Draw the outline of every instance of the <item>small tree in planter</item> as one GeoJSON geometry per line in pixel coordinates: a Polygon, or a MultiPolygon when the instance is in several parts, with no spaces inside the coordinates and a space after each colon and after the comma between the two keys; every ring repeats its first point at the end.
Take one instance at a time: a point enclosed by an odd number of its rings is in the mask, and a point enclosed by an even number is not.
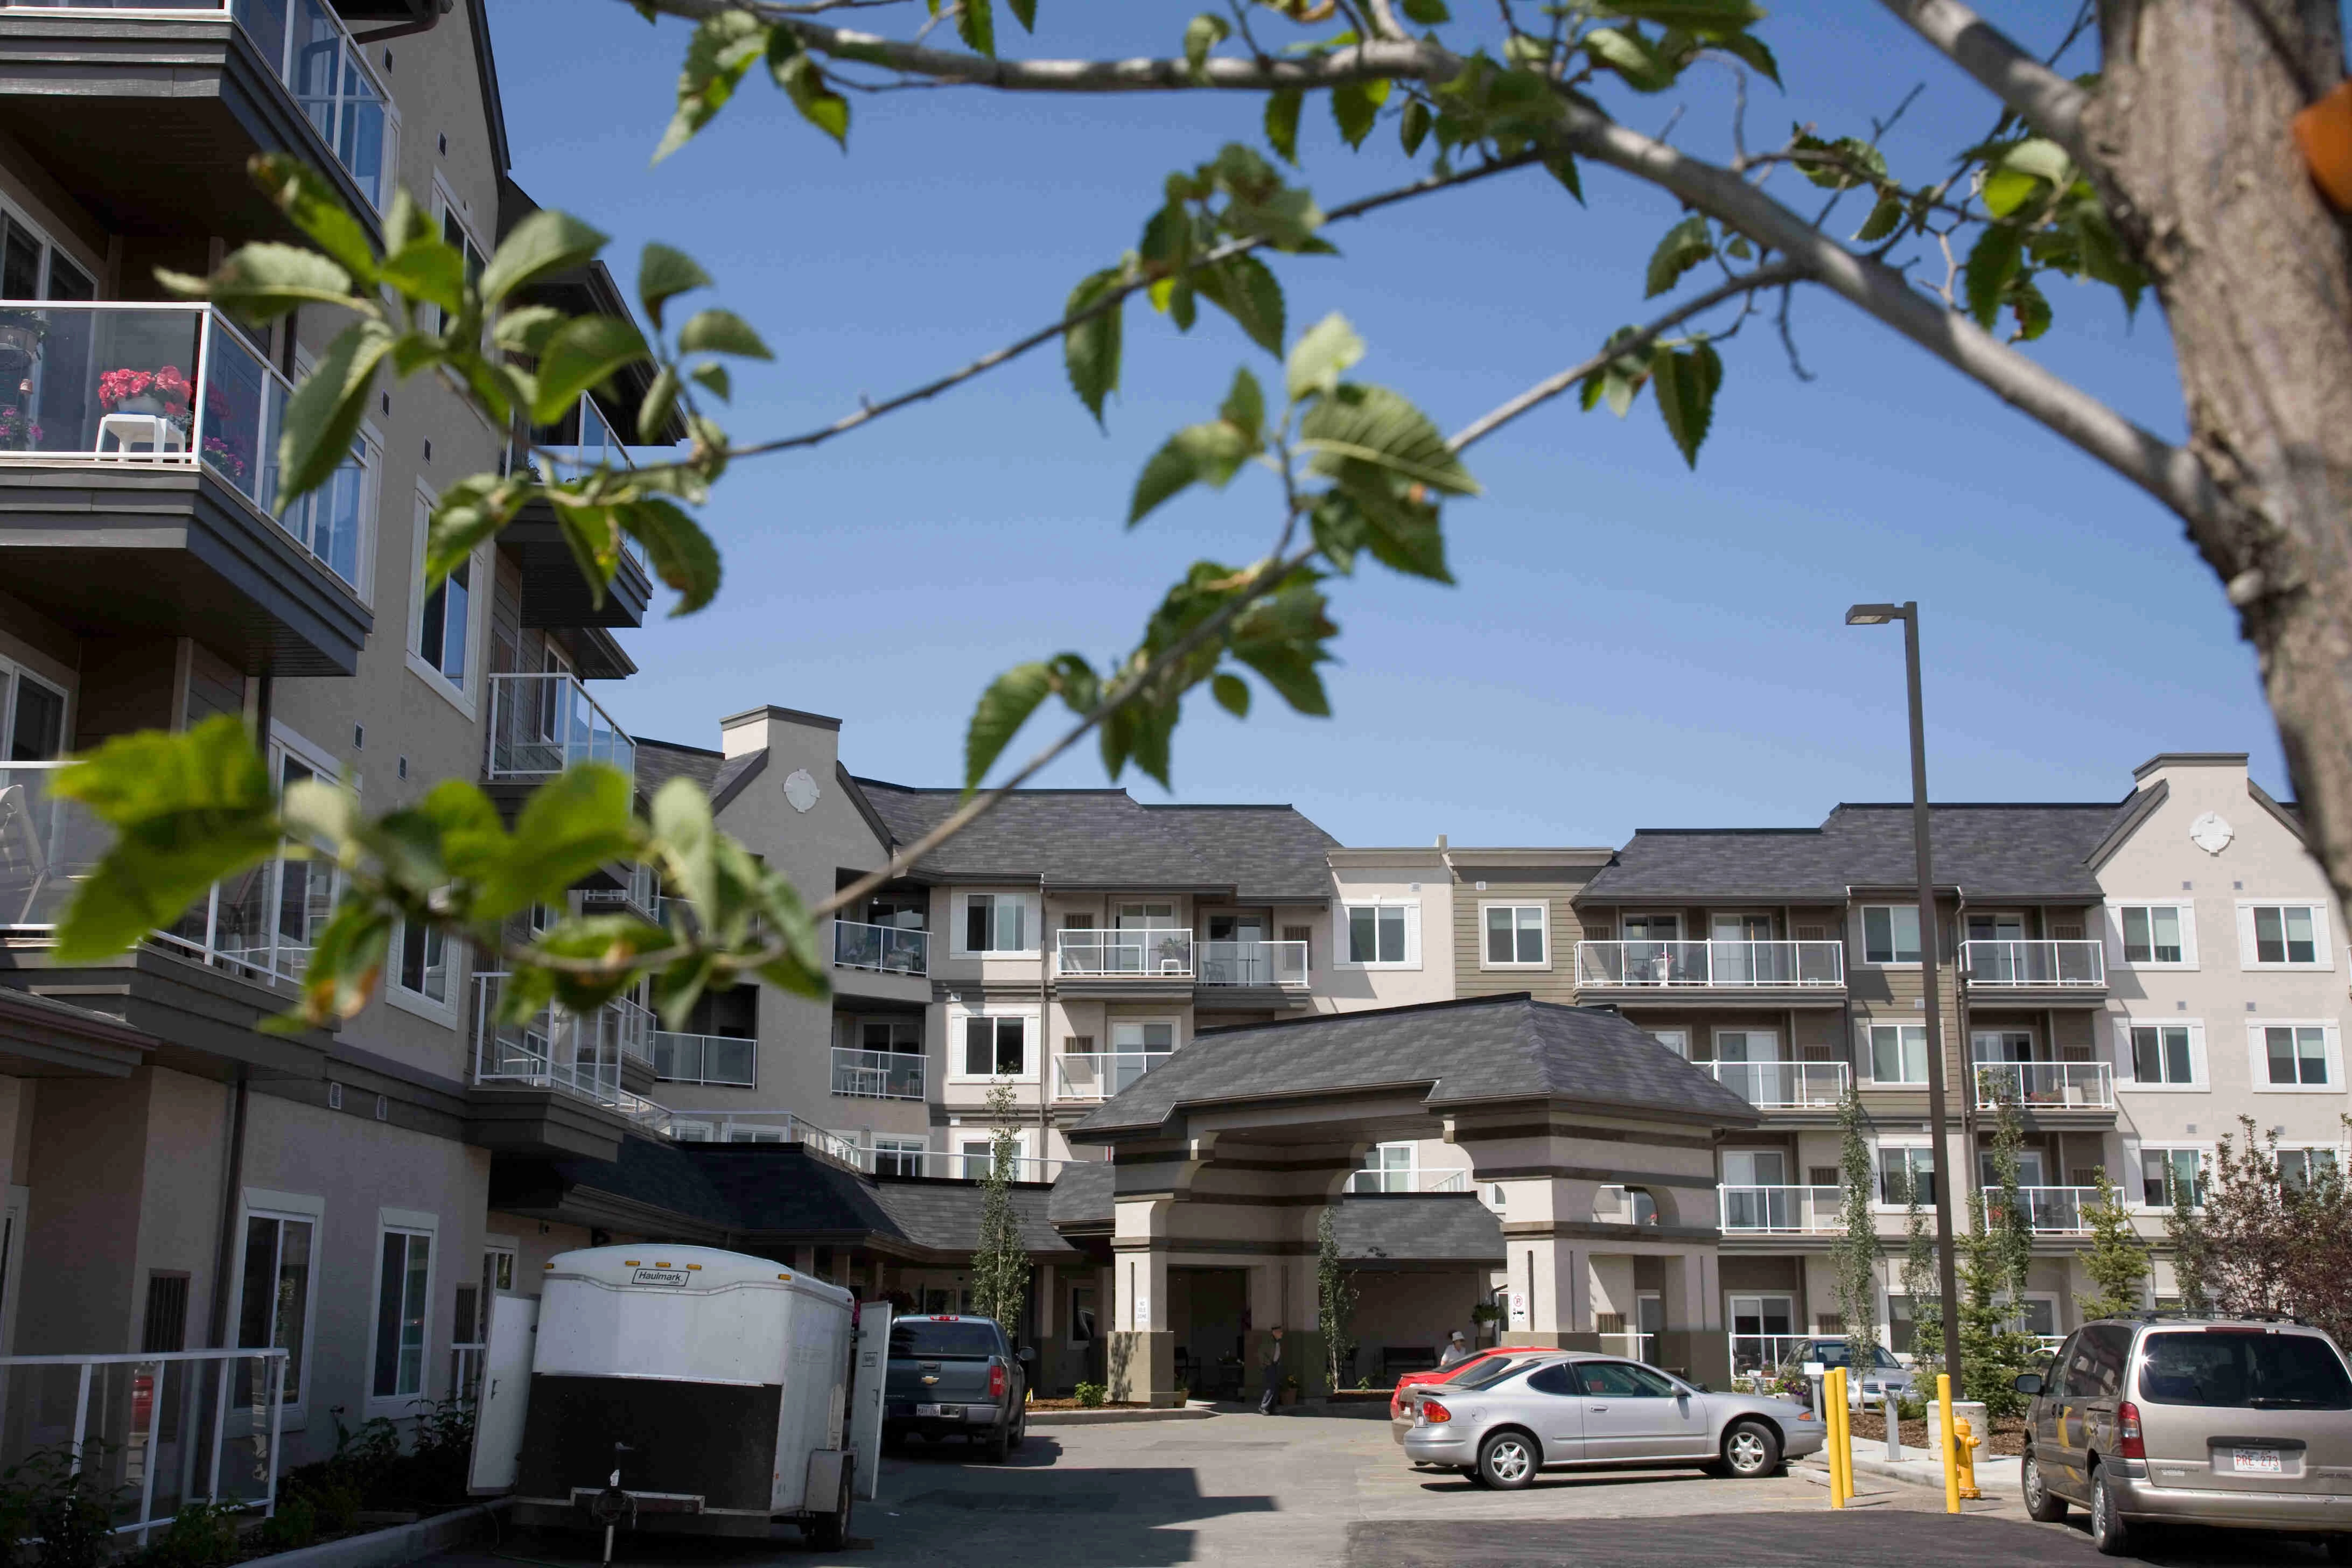
{"type": "Polygon", "coordinates": [[[1347,1342],[1347,1329],[1359,1295],[1342,1267],[1334,1225],[1335,1207],[1326,1205],[1318,1222],[1317,1268],[1319,1326],[1324,1344],[1328,1389],[1339,1390],[1343,1367],[1351,1357],[1353,1346],[1347,1342]]]}
{"type": "Polygon", "coordinates": [[[985,1176],[977,1247],[972,1263],[973,1297],[978,1313],[996,1320],[1010,1344],[1017,1342],[1025,1302],[1030,1261],[1020,1234],[1019,1218],[1012,1205],[1011,1186],[1017,1168],[1019,1147],[1014,1128],[1017,1113],[1013,1086],[1001,1081],[992,1087],[987,1099],[987,1113],[993,1125],[989,1168],[985,1176]]]}
{"type": "Polygon", "coordinates": [[[1858,1092],[1850,1081],[1840,1106],[1842,1199],[1843,1232],[1832,1248],[1836,1297],[1849,1346],[1850,1365],[1858,1370],[1874,1364],[1878,1342],[1876,1314],[1876,1265],[1880,1251],[1872,1204],[1874,1195],[1871,1157],[1864,1138],[1865,1121],[1858,1092]]]}

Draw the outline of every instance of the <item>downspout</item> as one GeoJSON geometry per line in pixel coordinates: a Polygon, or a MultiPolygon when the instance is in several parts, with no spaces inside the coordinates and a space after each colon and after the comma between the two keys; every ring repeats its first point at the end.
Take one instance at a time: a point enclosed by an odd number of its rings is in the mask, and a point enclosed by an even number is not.
{"type": "Polygon", "coordinates": [[[230,1295],[229,1283],[232,1262],[236,1256],[249,1093],[247,1067],[238,1067],[230,1105],[228,1157],[225,1173],[216,1239],[209,1344],[217,1349],[230,1348],[228,1315],[230,1295]]]}

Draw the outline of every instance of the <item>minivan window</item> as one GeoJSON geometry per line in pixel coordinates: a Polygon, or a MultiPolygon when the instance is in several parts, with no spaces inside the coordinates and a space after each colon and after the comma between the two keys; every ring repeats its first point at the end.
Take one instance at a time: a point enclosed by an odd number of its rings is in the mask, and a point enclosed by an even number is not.
{"type": "Polygon", "coordinates": [[[2080,1331],[2067,1347],[2059,1391],[2062,1395],[2083,1398],[2114,1397],[2120,1387],[2128,1354],[2131,1331],[2123,1327],[2096,1325],[2080,1331]]]}
{"type": "Polygon", "coordinates": [[[958,1360],[985,1360],[999,1353],[996,1328],[987,1322],[941,1321],[918,1319],[898,1321],[891,1326],[890,1354],[893,1359],[958,1360]]]}
{"type": "Polygon", "coordinates": [[[2239,1408],[2352,1409],[2352,1380],[2334,1347],[2317,1336],[2251,1331],[2208,1330],[2152,1333],[2147,1338],[2139,1384],[2139,1398],[2152,1404],[2239,1408]]]}

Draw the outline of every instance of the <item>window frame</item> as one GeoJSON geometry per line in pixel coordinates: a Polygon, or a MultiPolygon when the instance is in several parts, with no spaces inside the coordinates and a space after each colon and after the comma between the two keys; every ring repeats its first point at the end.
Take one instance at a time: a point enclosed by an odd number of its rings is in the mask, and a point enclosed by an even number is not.
{"type": "Polygon", "coordinates": [[[2101,908],[2108,968],[2145,971],[2197,971],[2200,966],[2194,902],[2190,899],[2172,897],[2124,898],[2109,897],[2101,908]],[[2156,961],[2134,962],[2127,957],[2124,917],[2127,911],[2172,908],[2179,918],[2182,958],[2176,962],[2156,961]]]}
{"type": "MultiPolygon", "coordinates": [[[[459,1022],[462,998],[470,976],[467,945],[463,938],[442,932],[444,953],[442,967],[447,979],[448,996],[437,1001],[427,993],[409,989],[404,983],[404,945],[409,925],[404,918],[394,920],[382,994],[390,1005],[431,1022],[456,1029],[459,1022]]],[[[427,942],[435,934],[427,930],[427,942]]]]}
{"type": "MultiPolygon", "coordinates": [[[[1043,1037],[1042,1025],[1035,1006],[986,1005],[962,1007],[952,1015],[950,1037],[947,1044],[949,1055],[947,1081],[952,1084],[988,1085],[1002,1082],[1023,1084],[1036,1083],[1041,1068],[1039,1045],[1043,1037]],[[994,1020],[1013,1020],[1023,1023],[1023,1071],[1013,1074],[995,1072],[976,1076],[964,1070],[967,1026],[974,1019],[994,1020]]],[[[992,1041],[992,1060],[999,1045],[992,1041]]]]}
{"type": "Polygon", "coordinates": [[[1417,971],[1423,967],[1422,900],[1416,897],[1379,896],[1370,898],[1342,899],[1338,908],[1333,968],[1358,971],[1417,971]],[[1375,958],[1359,961],[1353,958],[1353,913],[1360,910],[1374,910],[1374,953],[1378,952],[1379,910],[1395,909],[1402,911],[1402,959],[1394,962],[1375,958]]]}
{"type": "Polygon", "coordinates": [[[2241,970],[2250,972],[2332,973],[2336,968],[2328,900],[2324,897],[2241,899],[2236,904],[2241,970]],[[2255,911],[2266,910],[2307,909],[2312,912],[2315,958],[2312,962],[2263,962],[2257,957],[2258,946],[2255,931],[2255,911]]]}
{"type": "MultiPolygon", "coordinates": [[[[1874,1174],[1873,1208],[1874,1212],[1901,1214],[1906,1205],[1888,1198],[1885,1158],[1888,1153],[1901,1153],[1916,1185],[1916,1166],[1911,1156],[1923,1152],[1930,1158],[1929,1174],[1941,1180],[1941,1161],[1944,1152],[1931,1136],[1923,1134],[1913,1137],[1883,1138],[1871,1148],[1874,1174]]],[[[1932,1193],[1920,1196],[1922,1209],[1933,1209],[1935,1200],[1932,1193]]]]}
{"type": "Polygon", "coordinates": [[[914,1156],[914,1168],[911,1173],[894,1168],[888,1174],[923,1176],[925,1173],[926,1157],[931,1152],[928,1138],[910,1135],[887,1135],[877,1134],[870,1143],[876,1175],[886,1173],[880,1170],[881,1158],[887,1154],[895,1162],[914,1156]]]}
{"type": "MultiPolygon", "coordinates": [[[[2246,1019],[2251,1092],[2259,1094],[2342,1095],[2346,1092],[2340,1037],[2336,1021],[2331,1018],[2297,1018],[2253,1017],[2246,1019]],[[2327,1076],[2324,1083],[2278,1084],[2270,1079],[2267,1031],[2274,1028],[2322,1030],[2323,1059],[2327,1076]]],[[[2297,1060],[2302,1059],[2298,1039],[2297,1060]]]]}
{"type": "Polygon", "coordinates": [[[1873,1020],[1863,1020],[1858,1025],[1861,1036],[1859,1050],[1869,1071],[1869,1082],[1874,1087],[1923,1089],[1928,1086],[1928,1046],[1926,1025],[1897,1021],[1883,1023],[1873,1020]],[[1916,1030],[1919,1035],[1920,1078],[1884,1079],[1877,1076],[1875,1032],[1883,1029],[1897,1033],[1896,1050],[1899,1060],[1906,1056],[1903,1031],[1916,1030]]]}
{"type": "Polygon", "coordinates": [[[485,590],[495,569],[488,545],[478,547],[469,556],[465,658],[466,684],[455,684],[422,653],[425,609],[430,595],[424,583],[425,558],[430,515],[436,500],[433,492],[421,483],[416,488],[416,511],[412,541],[405,652],[406,667],[430,689],[473,721],[480,716],[480,697],[488,681],[486,656],[488,609],[491,594],[485,590]]]}
{"type": "MultiPolygon", "coordinates": [[[[434,237],[447,243],[446,225],[453,219],[463,235],[465,246],[460,248],[461,258],[468,247],[486,268],[495,247],[485,247],[469,214],[468,205],[454,192],[438,170],[435,172],[432,184],[434,237]]],[[[446,327],[446,314],[434,306],[430,330],[437,334],[446,327]]],[[[494,310],[487,311],[483,324],[484,342],[487,346],[498,313],[494,310]]],[[[469,282],[478,279],[478,271],[467,277],[469,282]]]]}
{"type": "Polygon", "coordinates": [[[2117,1089],[2163,1093],[2210,1093],[2211,1088],[2204,1021],[2188,1016],[2145,1018],[2126,1014],[2117,1016],[2115,1048],[2115,1079],[2117,1089]],[[2191,1076],[2185,1083],[2166,1079],[2146,1080],[2139,1078],[2134,1032],[2136,1028],[2186,1029],[2191,1076]]]}
{"type": "Polygon", "coordinates": [[[250,1220],[256,1218],[308,1223],[311,1227],[311,1275],[302,1333],[301,1366],[295,1368],[299,1400],[285,1404],[280,1419],[282,1431],[299,1431],[308,1429],[314,1381],[320,1299],[328,1276],[323,1264],[326,1204],[322,1196],[247,1186],[240,1194],[236,1250],[229,1284],[228,1334],[232,1342],[240,1337],[244,1305],[244,1284],[250,1220]]]}
{"type": "Polygon", "coordinates": [[[401,1419],[416,1415],[415,1404],[432,1398],[435,1364],[435,1297],[440,1263],[440,1222],[438,1215],[391,1207],[379,1208],[372,1251],[370,1292],[367,1300],[368,1323],[367,1352],[362,1369],[365,1416],[401,1419]],[[384,1241],[393,1235],[425,1238],[427,1248],[421,1330],[419,1384],[415,1391],[380,1394],[375,1392],[375,1374],[382,1327],[384,1241]]]}
{"type": "Polygon", "coordinates": [[[1512,970],[1542,972],[1553,969],[1553,947],[1549,931],[1549,900],[1481,899],[1477,906],[1477,948],[1480,970],[1512,970]],[[1538,960],[1495,961],[1489,956],[1487,922],[1490,910],[1504,910],[1515,911],[1511,933],[1513,950],[1516,953],[1522,930],[1517,923],[1516,910],[1534,910],[1538,918],[1535,928],[1543,956],[1538,960]]]}
{"type": "Polygon", "coordinates": [[[1882,969],[1916,969],[1920,967],[1924,957],[1924,943],[1917,919],[1917,904],[1872,903],[1858,905],[1856,910],[1856,945],[1860,951],[1861,966],[1882,969]],[[1895,914],[1899,911],[1907,911],[1912,920],[1916,957],[1906,960],[1896,955],[1882,960],[1871,958],[1869,920],[1871,913],[1881,910],[1888,911],[1889,941],[1887,951],[1891,956],[1900,954],[1899,938],[1894,928],[1895,914]]]}
{"type": "MultiPolygon", "coordinates": [[[[2168,1213],[2172,1204],[2150,1205],[2146,1200],[2146,1156],[2150,1153],[2171,1155],[2186,1152],[2195,1154],[2199,1162],[2198,1189],[2191,1205],[2193,1211],[2202,1212],[2203,1187],[2210,1178],[2215,1147],[2210,1142],[2167,1138],[2160,1141],[2130,1145],[2127,1150],[2133,1166],[2126,1207],[2147,1214],[2168,1213]]],[[[2168,1184],[2178,1177],[2177,1169],[2168,1175],[2168,1184]]]]}
{"type": "MultiPolygon", "coordinates": [[[[958,891],[951,900],[950,926],[950,957],[978,960],[1037,959],[1045,953],[1042,913],[1034,890],[976,889],[958,891]],[[970,910],[973,899],[1018,900],[1022,909],[1024,947],[972,949],[968,945],[970,910]]],[[[990,921],[992,941],[997,933],[999,918],[992,902],[990,921]]]]}
{"type": "Polygon", "coordinates": [[[1662,1046],[1686,1061],[1691,1060],[1690,1032],[1687,1026],[1658,1028],[1644,1027],[1643,1031],[1662,1046]]]}
{"type": "MultiPolygon", "coordinates": [[[[2282,1142],[2270,1152],[2275,1160],[2283,1161],[2284,1156],[2294,1154],[2305,1157],[2305,1174],[2302,1182],[2307,1185],[2311,1157],[2324,1155],[2339,1176],[2344,1173],[2345,1150],[2338,1144],[2321,1142],[2282,1142]]],[[[2283,1189],[2287,1184],[2283,1163],[2278,1169],[2280,1184],[2283,1189]]]]}
{"type": "Polygon", "coordinates": [[[1388,1140],[1376,1142],[1367,1151],[1356,1171],[1350,1174],[1346,1190],[1351,1194],[1365,1190],[1381,1194],[1401,1193],[1409,1194],[1417,1192],[1420,1170],[1418,1140],[1388,1140]],[[1380,1184],[1368,1189],[1357,1187],[1356,1175],[1372,1173],[1381,1178],[1380,1184]],[[1402,1165],[1388,1163],[1383,1157],[1401,1150],[1405,1157],[1402,1165]],[[1391,1177],[1401,1173],[1403,1178],[1402,1187],[1393,1187],[1389,1184],[1391,1177]]]}

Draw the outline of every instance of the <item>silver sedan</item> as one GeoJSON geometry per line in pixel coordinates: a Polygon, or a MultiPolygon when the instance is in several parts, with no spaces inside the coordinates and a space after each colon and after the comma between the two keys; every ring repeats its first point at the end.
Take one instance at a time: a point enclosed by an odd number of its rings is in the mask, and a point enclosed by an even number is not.
{"type": "Polygon", "coordinates": [[[1522,1488],[1542,1468],[1557,1467],[1703,1467],[1719,1474],[1748,1479],[1775,1473],[1785,1459],[1806,1457],[1823,1448],[1826,1432],[1821,1418],[1788,1399],[1706,1392],[1648,1365],[1610,1357],[1567,1353],[1551,1360],[1507,1363],[1488,1379],[1415,1387],[1418,1415],[1402,1446],[1410,1461],[1459,1469],[1487,1488],[1522,1488]]]}

